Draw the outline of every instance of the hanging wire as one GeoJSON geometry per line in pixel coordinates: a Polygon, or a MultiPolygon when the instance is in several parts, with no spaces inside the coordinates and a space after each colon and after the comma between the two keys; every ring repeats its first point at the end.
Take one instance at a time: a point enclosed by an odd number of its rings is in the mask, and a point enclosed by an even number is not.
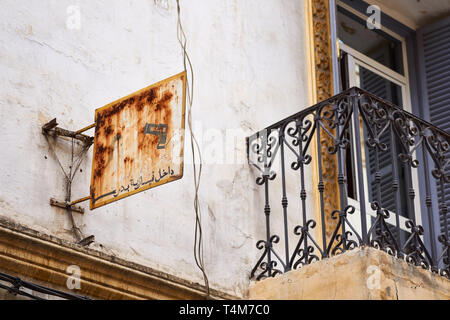
{"type": "MultiPolygon", "coordinates": [[[[71,142],[71,161],[69,175],[69,180],[68,180],[66,185],[67,189],[66,196],[66,203],[70,203],[71,201],[71,192],[73,179],[77,171],[72,169],[74,169],[74,140],[72,137],[71,142]]],[[[81,230],[76,224],[71,210],[68,206],[67,211],[72,224],[72,229],[76,237],[78,242],[85,238],[81,230]]]]}
{"type": "Polygon", "coordinates": [[[190,80],[189,82],[189,75],[186,80],[187,96],[189,108],[188,113],[188,126],[190,134],[190,138],[193,162],[193,168],[195,192],[194,197],[194,208],[196,219],[194,242],[194,256],[196,264],[201,271],[204,279],[206,291],[206,298],[209,298],[210,294],[209,282],[204,265],[203,242],[203,238],[201,220],[201,212],[199,202],[199,191],[202,169],[202,157],[199,145],[192,128],[192,113],[194,84],[194,74],[192,64],[186,49],[187,40],[182,26],[179,0],[176,0],[177,4],[177,38],[182,49],[183,53],[183,58],[184,72],[189,68],[190,80]],[[196,153],[197,151],[199,162],[198,168],[197,170],[196,157],[196,153]]]}

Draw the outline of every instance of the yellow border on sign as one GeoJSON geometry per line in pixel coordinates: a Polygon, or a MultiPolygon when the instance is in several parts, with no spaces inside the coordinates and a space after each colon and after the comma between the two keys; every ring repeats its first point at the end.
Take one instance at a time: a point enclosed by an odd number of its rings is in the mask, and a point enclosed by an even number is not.
{"type": "MultiPolygon", "coordinates": [[[[142,92],[161,85],[176,79],[181,78],[183,82],[182,113],[182,120],[181,128],[182,130],[180,142],[181,143],[180,156],[181,161],[180,168],[180,175],[172,176],[165,180],[146,186],[146,187],[131,191],[118,196],[115,198],[106,200],[102,202],[97,202],[98,204],[93,205],[92,191],[92,187],[94,180],[94,166],[92,161],[91,172],[91,180],[90,193],[91,197],[90,202],[90,210],[92,210],[124,198],[149,189],[181,179],[184,173],[184,162],[183,158],[184,154],[184,143],[185,121],[186,90],[186,78],[187,74],[185,71],[139,90],[104,106],[95,110],[95,123],[97,120],[98,111],[99,112],[111,106],[138,94],[142,93],[142,92]]],[[[95,158],[96,146],[96,136],[94,133],[94,143],[93,154],[95,158]]]]}

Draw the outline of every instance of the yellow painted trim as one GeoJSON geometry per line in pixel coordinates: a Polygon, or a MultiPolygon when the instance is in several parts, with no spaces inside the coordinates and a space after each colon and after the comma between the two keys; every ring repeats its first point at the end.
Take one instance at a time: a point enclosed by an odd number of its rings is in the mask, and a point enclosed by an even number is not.
{"type": "MultiPolygon", "coordinates": [[[[317,92],[316,77],[315,62],[314,39],[314,32],[312,6],[312,0],[304,0],[305,23],[306,55],[307,69],[307,73],[308,105],[315,105],[317,102],[317,92]]],[[[313,187],[312,192],[314,211],[314,220],[317,221],[317,226],[315,231],[316,241],[320,246],[323,246],[322,241],[322,231],[320,227],[322,223],[321,216],[320,195],[317,188],[319,181],[319,168],[317,155],[318,149],[316,137],[311,140],[311,153],[313,154],[311,163],[313,187]]]]}
{"type": "MultiPolygon", "coordinates": [[[[333,95],[333,75],[331,56],[329,5],[328,0],[305,0],[305,13],[307,49],[308,75],[308,87],[310,103],[312,105],[329,98],[333,95]]],[[[330,216],[333,209],[338,208],[339,192],[337,182],[332,175],[330,177],[330,170],[334,170],[337,164],[336,157],[325,152],[321,151],[321,145],[326,137],[322,136],[318,146],[316,139],[313,139],[311,147],[317,156],[318,152],[322,152],[322,167],[324,187],[324,208],[326,229],[327,237],[331,225],[330,216]]],[[[315,232],[317,241],[322,245],[322,226],[324,223],[321,218],[320,194],[318,190],[319,174],[319,163],[316,155],[312,160],[313,182],[315,190],[313,188],[314,214],[314,218],[318,225],[315,232]]]]}
{"type": "Polygon", "coordinates": [[[305,26],[306,34],[305,32],[306,46],[306,60],[307,64],[308,96],[308,104],[313,105],[317,103],[317,91],[315,71],[314,45],[314,32],[312,8],[312,0],[304,0],[305,26]]]}

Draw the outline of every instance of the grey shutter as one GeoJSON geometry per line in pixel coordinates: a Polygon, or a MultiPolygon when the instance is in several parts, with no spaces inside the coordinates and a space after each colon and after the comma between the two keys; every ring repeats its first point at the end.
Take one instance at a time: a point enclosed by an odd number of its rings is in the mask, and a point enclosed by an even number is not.
{"type": "MultiPolygon", "coordinates": [[[[450,17],[447,18],[426,27],[418,31],[418,51],[421,70],[422,102],[422,116],[427,120],[447,132],[450,132],[450,17]]],[[[446,183],[443,188],[437,183],[437,195],[440,200],[443,194],[445,197],[447,206],[450,210],[450,183],[446,183]]],[[[441,233],[444,233],[444,217],[440,215],[439,223],[441,233]]],[[[450,211],[447,215],[447,226],[450,226],[450,211]]],[[[447,167],[446,174],[450,175],[450,167],[447,167]]],[[[446,156],[450,156],[450,153],[446,156]]]]}
{"type": "MultiPolygon", "coordinates": [[[[380,142],[387,145],[388,149],[378,153],[378,164],[381,176],[381,207],[396,213],[395,201],[395,197],[392,191],[392,180],[393,176],[392,159],[392,148],[390,138],[390,131],[386,130],[380,137],[380,142]]],[[[393,87],[389,81],[372,72],[361,67],[360,70],[360,82],[361,88],[366,90],[381,98],[389,101],[402,107],[398,97],[402,96],[400,91],[397,92],[400,88],[393,87]]],[[[376,166],[375,159],[375,153],[373,149],[368,149],[366,145],[366,151],[368,163],[369,201],[373,202],[376,198],[375,170],[376,166]]],[[[406,209],[404,195],[405,197],[404,184],[405,186],[403,165],[398,161],[400,194],[399,205],[399,214],[408,217],[408,213],[406,209]]],[[[387,54],[383,53],[375,59],[379,62],[386,59],[387,54]]],[[[400,146],[399,144],[395,147],[399,150],[400,146]]]]}
{"type": "MultiPolygon", "coordinates": [[[[394,210],[394,200],[390,180],[392,177],[392,169],[390,165],[391,156],[389,151],[378,153],[379,167],[381,175],[381,188],[382,192],[381,197],[381,204],[385,209],[394,210]]],[[[383,99],[390,100],[389,88],[386,80],[375,74],[361,67],[360,72],[360,83],[362,88],[383,99]]],[[[375,160],[375,153],[373,149],[366,148],[366,151],[369,156],[368,161],[369,174],[368,178],[369,184],[369,200],[370,202],[374,201],[376,197],[375,186],[375,169],[376,165],[375,160]]],[[[381,136],[381,142],[390,145],[390,137],[387,130],[387,132],[381,136]]]]}

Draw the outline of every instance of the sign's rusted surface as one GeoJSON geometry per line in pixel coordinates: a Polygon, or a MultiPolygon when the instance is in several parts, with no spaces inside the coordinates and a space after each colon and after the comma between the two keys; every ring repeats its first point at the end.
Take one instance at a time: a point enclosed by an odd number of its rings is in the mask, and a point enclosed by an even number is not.
{"type": "Polygon", "coordinates": [[[181,178],[183,174],[183,157],[185,110],[185,98],[186,72],[177,75],[157,83],[116,101],[96,110],[95,115],[94,157],[92,166],[90,198],[90,208],[94,209],[128,196],[181,178]]]}

